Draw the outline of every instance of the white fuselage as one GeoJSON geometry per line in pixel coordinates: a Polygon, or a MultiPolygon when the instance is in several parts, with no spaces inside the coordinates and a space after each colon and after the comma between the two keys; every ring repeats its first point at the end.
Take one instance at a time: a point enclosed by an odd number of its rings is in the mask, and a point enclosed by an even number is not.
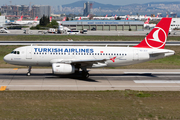
{"type": "Polygon", "coordinates": [[[139,63],[169,56],[174,54],[174,51],[165,49],[157,49],[145,48],[125,47],[106,47],[76,46],[26,46],[24,47],[20,47],[14,50],[14,52],[9,54],[4,57],[4,61],[8,63],[16,65],[29,66],[52,66],[53,63],[70,63],[74,60],[78,60],[82,61],[81,63],[88,68],[93,67],[113,67],[129,65],[139,63]],[[97,60],[99,59],[104,59],[104,62],[98,62],[91,64],[93,65],[87,66],[87,59],[88,60],[97,60]],[[84,64],[83,63],[83,61],[86,61],[84,64]]]}
{"type": "Polygon", "coordinates": [[[32,23],[36,24],[39,24],[39,21],[15,21],[14,24],[23,25],[34,24],[32,23]]]}

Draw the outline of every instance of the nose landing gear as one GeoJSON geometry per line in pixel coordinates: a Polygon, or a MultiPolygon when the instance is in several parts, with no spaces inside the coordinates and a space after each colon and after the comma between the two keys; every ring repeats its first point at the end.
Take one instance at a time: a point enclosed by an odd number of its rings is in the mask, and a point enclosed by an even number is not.
{"type": "Polygon", "coordinates": [[[29,66],[27,74],[28,77],[29,75],[30,77],[31,73],[32,66],[29,66]]]}

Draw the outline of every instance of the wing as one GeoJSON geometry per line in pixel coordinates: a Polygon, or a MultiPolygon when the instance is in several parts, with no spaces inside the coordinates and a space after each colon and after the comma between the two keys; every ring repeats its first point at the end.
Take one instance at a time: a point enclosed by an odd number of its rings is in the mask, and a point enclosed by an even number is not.
{"type": "Polygon", "coordinates": [[[87,66],[93,67],[91,66],[96,67],[102,66],[103,67],[104,67],[108,65],[104,62],[110,59],[87,59],[81,60],[73,59],[75,60],[71,59],[67,60],[66,58],[66,60],[62,59],[54,59],[50,61],[53,65],[53,63],[58,63],[73,64],[81,64],[81,66],[85,66],[89,67],[87,66]]]}

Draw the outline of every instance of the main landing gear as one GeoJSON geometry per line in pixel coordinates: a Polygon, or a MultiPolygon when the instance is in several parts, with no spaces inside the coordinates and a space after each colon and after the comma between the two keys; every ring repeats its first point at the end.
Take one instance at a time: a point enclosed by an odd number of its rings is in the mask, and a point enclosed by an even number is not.
{"type": "Polygon", "coordinates": [[[28,77],[29,75],[30,77],[31,73],[32,66],[29,66],[27,74],[28,77]]]}
{"type": "Polygon", "coordinates": [[[83,79],[87,79],[89,77],[89,73],[88,73],[87,69],[82,69],[82,77],[83,79]]]}

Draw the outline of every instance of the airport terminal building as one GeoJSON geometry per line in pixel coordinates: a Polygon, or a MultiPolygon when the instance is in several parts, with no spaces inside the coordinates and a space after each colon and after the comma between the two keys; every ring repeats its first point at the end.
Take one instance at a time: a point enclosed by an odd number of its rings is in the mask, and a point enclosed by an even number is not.
{"type": "Polygon", "coordinates": [[[76,30],[82,30],[86,29],[88,30],[105,31],[142,31],[144,28],[144,22],[142,21],[123,20],[78,20],[74,21],[62,21],[62,25],[71,29],[76,30]]]}

